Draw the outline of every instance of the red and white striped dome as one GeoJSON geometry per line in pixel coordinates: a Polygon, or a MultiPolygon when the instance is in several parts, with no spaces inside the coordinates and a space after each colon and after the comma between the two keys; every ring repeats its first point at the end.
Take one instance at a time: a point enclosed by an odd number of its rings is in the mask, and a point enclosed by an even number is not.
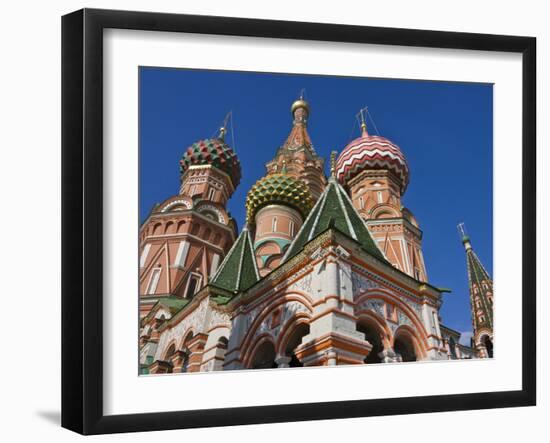
{"type": "Polygon", "coordinates": [[[406,159],[398,146],[386,138],[379,136],[371,136],[367,132],[364,127],[362,136],[354,140],[347,145],[339,156],[336,163],[336,178],[344,185],[363,171],[369,169],[385,169],[390,170],[401,180],[401,192],[404,193],[409,181],[409,168],[406,159]]]}

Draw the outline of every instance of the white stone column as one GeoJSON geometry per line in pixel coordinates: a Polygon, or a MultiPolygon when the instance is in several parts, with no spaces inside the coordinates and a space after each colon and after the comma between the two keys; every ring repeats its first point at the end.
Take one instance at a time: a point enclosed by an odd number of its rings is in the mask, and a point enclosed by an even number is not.
{"type": "Polygon", "coordinates": [[[291,360],[291,357],[285,356],[280,356],[275,359],[275,362],[278,366],[278,368],[288,368],[291,360]]]}

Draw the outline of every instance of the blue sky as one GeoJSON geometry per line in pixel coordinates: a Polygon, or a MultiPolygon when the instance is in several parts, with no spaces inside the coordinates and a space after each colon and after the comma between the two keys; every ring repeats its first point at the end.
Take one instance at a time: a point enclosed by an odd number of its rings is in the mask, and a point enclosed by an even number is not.
{"type": "MultiPolygon", "coordinates": [[[[265,172],[264,164],[274,156],[276,150],[285,140],[291,127],[290,106],[303,88],[311,109],[308,130],[317,152],[328,160],[332,150],[341,151],[349,141],[360,134],[354,118],[360,108],[367,106],[380,134],[398,144],[407,158],[411,172],[410,183],[402,202],[414,213],[424,233],[423,248],[430,284],[451,288],[453,292],[445,295],[441,314],[445,325],[462,332],[471,330],[471,323],[465,255],[455,225],[464,221],[477,254],[492,276],[492,144],[493,96],[492,85],[405,80],[315,76],[151,68],[140,69],[140,221],[144,220],[153,205],[177,193],[179,186],[178,162],[185,149],[195,141],[213,136],[228,112],[232,110],[234,125],[234,147],[242,163],[243,177],[228,206],[240,229],[244,221],[246,192],[265,172]]],[[[371,122],[368,132],[377,134],[371,122]]],[[[232,144],[231,132],[225,139],[232,144]]]]}

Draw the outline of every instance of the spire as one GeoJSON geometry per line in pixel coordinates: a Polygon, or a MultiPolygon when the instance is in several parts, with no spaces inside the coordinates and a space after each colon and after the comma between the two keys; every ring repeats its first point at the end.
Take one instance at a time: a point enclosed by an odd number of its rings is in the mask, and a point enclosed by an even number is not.
{"type": "Polygon", "coordinates": [[[383,256],[372,237],[366,225],[357,212],[347,194],[339,183],[331,175],[327,186],[314,207],[309,214],[297,235],[289,247],[287,252],[283,258],[283,262],[297,254],[306,244],[325,231],[330,228],[334,229],[353,239],[367,252],[371,255],[381,260],[385,261],[383,256]]]}
{"type": "Polygon", "coordinates": [[[360,116],[360,123],[361,133],[362,137],[365,137],[369,135],[367,130],[367,126],[365,121],[364,112],[368,112],[368,108],[366,107],[363,108],[359,110],[361,111],[359,112],[360,116]]]}
{"type": "Polygon", "coordinates": [[[260,277],[257,268],[252,244],[247,224],[242,231],[212,279],[210,283],[214,286],[237,293],[244,291],[249,288],[258,281],[260,277]]]}
{"type": "Polygon", "coordinates": [[[336,178],[336,171],[337,151],[333,151],[331,152],[330,163],[330,179],[335,180],[336,178]]]}
{"type": "Polygon", "coordinates": [[[288,148],[292,150],[305,147],[315,153],[311,140],[307,131],[307,121],[310,114],[310,107],[307,101],[306,102],[303,95],[304,91],[303,89],[298,100],[294,101],[291,107],[291,112],[293,119],[293,126],[289,135],[282,148],[288,148]]]}
{"type": "Polygon", "coordinates": [[[492,341],[493,337],[493,282],[491,277],[483,265],[472,247],[470,239],[465,228],[464,223],[459,223],[458,228],[466,253],[468,277],[469,282],[470,298],[474,331],[474,341],[477,345],[482,342],[481,337],[486,334],[492,341]]]}

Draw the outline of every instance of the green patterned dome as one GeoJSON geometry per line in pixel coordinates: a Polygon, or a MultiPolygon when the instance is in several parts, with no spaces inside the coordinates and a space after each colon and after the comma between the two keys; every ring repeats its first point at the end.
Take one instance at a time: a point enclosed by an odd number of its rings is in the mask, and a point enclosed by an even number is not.
{"type": "Polygon", "coordinates": [[[289,175],[283,174],[270,174],[255,183],[248,193],[246,202],[247,216],[247,222],[252,224],[257,211],[263,207],[272,204],[279,204],[289,206],[299,211],[304,219],[307,215],[313,206],[313,199],[309,190],[303,181],[295,179],[289,175]]]}
{"type": "Polygon", "coordinates": [[[180,161],[180,172],[183,176],[190,166],[201,165],[211,165],[215,167],[229,175],[235,189],[238,185],[241,178],[241,168],[239,160],[237,156],[230,146],[226,144],[222,138],[214,138],[199,141],[190,146],[184,153],[180,161]]]}

